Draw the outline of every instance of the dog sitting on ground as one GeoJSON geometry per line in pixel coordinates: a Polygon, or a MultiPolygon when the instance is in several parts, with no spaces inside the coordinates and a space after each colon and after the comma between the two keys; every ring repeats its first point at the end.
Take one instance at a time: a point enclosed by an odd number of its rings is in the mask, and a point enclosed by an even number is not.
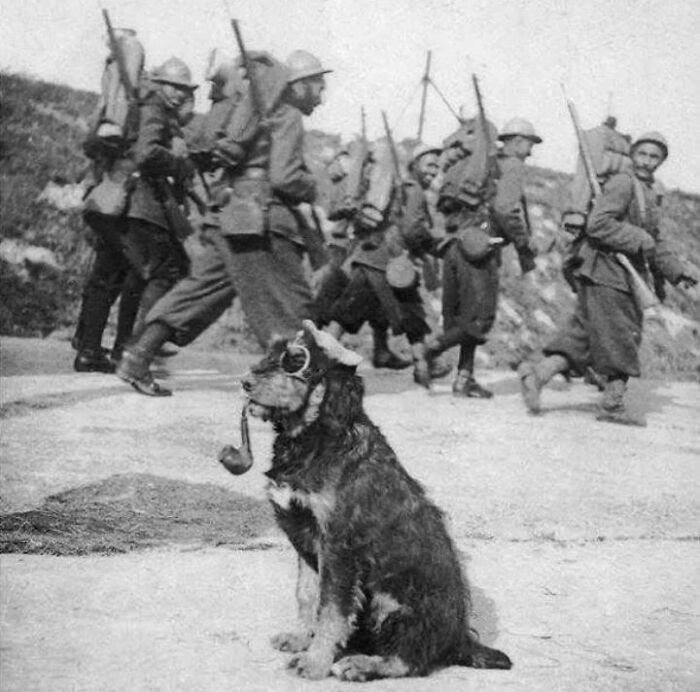
{"type": "Polygon", "coordinates": [[[504,653],[480,644],[470,632],[468,617],[468,588],[441,512],[426,496],[422,486],[407,473],[377,426],[373,424],[363,409],[363,382],[355,371],[361,358],[307,320],[296,341],[274,343],[269,354],[243,379],[249,413],[271,422],[276,434],[267,490],[278,522],[299,554],[300,570],[297,594],[305,628],[301,633],[279,635],[272,640],[276,648],[296,654],[288,666],[304,678],[319,679],[331,674],[346,680],[425,675],[438,668],[450,665],[509,669],[512,663],[504,653]]]}

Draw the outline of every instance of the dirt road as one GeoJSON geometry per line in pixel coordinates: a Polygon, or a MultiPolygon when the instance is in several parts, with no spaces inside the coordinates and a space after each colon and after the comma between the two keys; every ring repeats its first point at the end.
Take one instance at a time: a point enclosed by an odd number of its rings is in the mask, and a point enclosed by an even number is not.
{"type": "MultiPolygon", "coordinates": [[[[472,584],[476,626],[485,642],[496,644],[515,661],[510,672],[449,668],[427,679],[372,682],[352,689],[425,691],[480,690],[641,690],[695,690],[700,688],[700,389],[696,383],[633,382],[634,405],[649,418],[647,429],[627,429],[596,422],[592,416],[598,393],[585,385],[560,382],[545,394],[545,416],[535,419],[524,414],[513,373],[487,371],[482,377],[497,393],[492,401],[453,400],[447,381],[431,396],[414,388],[407,373],[380,374],[366,368],[367,407],[407,466],[445,511],[472,584]]],[[[301,682],[284,671],[286,657],[267,645],[271,634],[294,627],[295,556],[272,526],[251,540],[226,540],[217,526],[209,538],[185,539],[176,532],[152,548],[111,555],[62,556],[10,554],[0,556],[1,616],[0,688],[5,692],[35,690],[176,690],[199,691],[336,690],[348,686],[333,679],[318,683],[301,682]]],[[[6,515],[40,507],[49,495],[80,492],[82,486],[111,483],[117,476],[196,489],[205,484],[262,501],[271,435],[266,425],[254,420],[252,431],[256,463],[248,474],[234,479],[215,462],[220,445],[233,439],[240,406],[236,377],[252,359],[187,352],[172,360],[170,381],[177,393],[164,401],[138,396],[111,376],[71,373],[68,345],[60,342],[3,339],[2,347],[2,426],[1,509],[6,515]]],[[[103,494],[99,502],[117,501],[103,494]]]]}

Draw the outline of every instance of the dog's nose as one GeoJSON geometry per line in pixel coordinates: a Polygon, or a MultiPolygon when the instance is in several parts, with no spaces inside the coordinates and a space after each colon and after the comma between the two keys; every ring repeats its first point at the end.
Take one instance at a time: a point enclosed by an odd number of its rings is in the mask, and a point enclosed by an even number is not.
{"type": "Polygon", "coordinates": [[[246,373],[241,379],[241,383],[242,389],[246,392],[250,392],[253,386],[253,384],[250,373],[246,373]]]}

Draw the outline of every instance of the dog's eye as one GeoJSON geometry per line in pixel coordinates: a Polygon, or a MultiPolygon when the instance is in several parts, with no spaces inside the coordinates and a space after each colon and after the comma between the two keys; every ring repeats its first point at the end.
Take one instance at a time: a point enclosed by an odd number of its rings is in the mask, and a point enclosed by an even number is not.
{"type": "Polygon", "coordinates": [[[310,363],[310,354],[308,349],[302,345],[288,345],[286,350],[281,354],[280,361],[280,366],[287,374],[296,375],[303,374],[307,369],[310,363]]]}

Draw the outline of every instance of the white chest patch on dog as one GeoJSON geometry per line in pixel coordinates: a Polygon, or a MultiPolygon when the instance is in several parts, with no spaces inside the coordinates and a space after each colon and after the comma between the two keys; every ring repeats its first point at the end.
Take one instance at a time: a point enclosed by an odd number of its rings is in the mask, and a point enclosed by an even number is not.
{"type": "Polygon", "coordinates": [[[289,510],[293,502],[310,510],[321,527],[325,526],[334,507],[334,494],[323,490],[318,493],[309,493],[294,489],[287,483],[278,484],[273,481],[269,481],[266,489],[269,500],[282,509],[289,510]]]}

